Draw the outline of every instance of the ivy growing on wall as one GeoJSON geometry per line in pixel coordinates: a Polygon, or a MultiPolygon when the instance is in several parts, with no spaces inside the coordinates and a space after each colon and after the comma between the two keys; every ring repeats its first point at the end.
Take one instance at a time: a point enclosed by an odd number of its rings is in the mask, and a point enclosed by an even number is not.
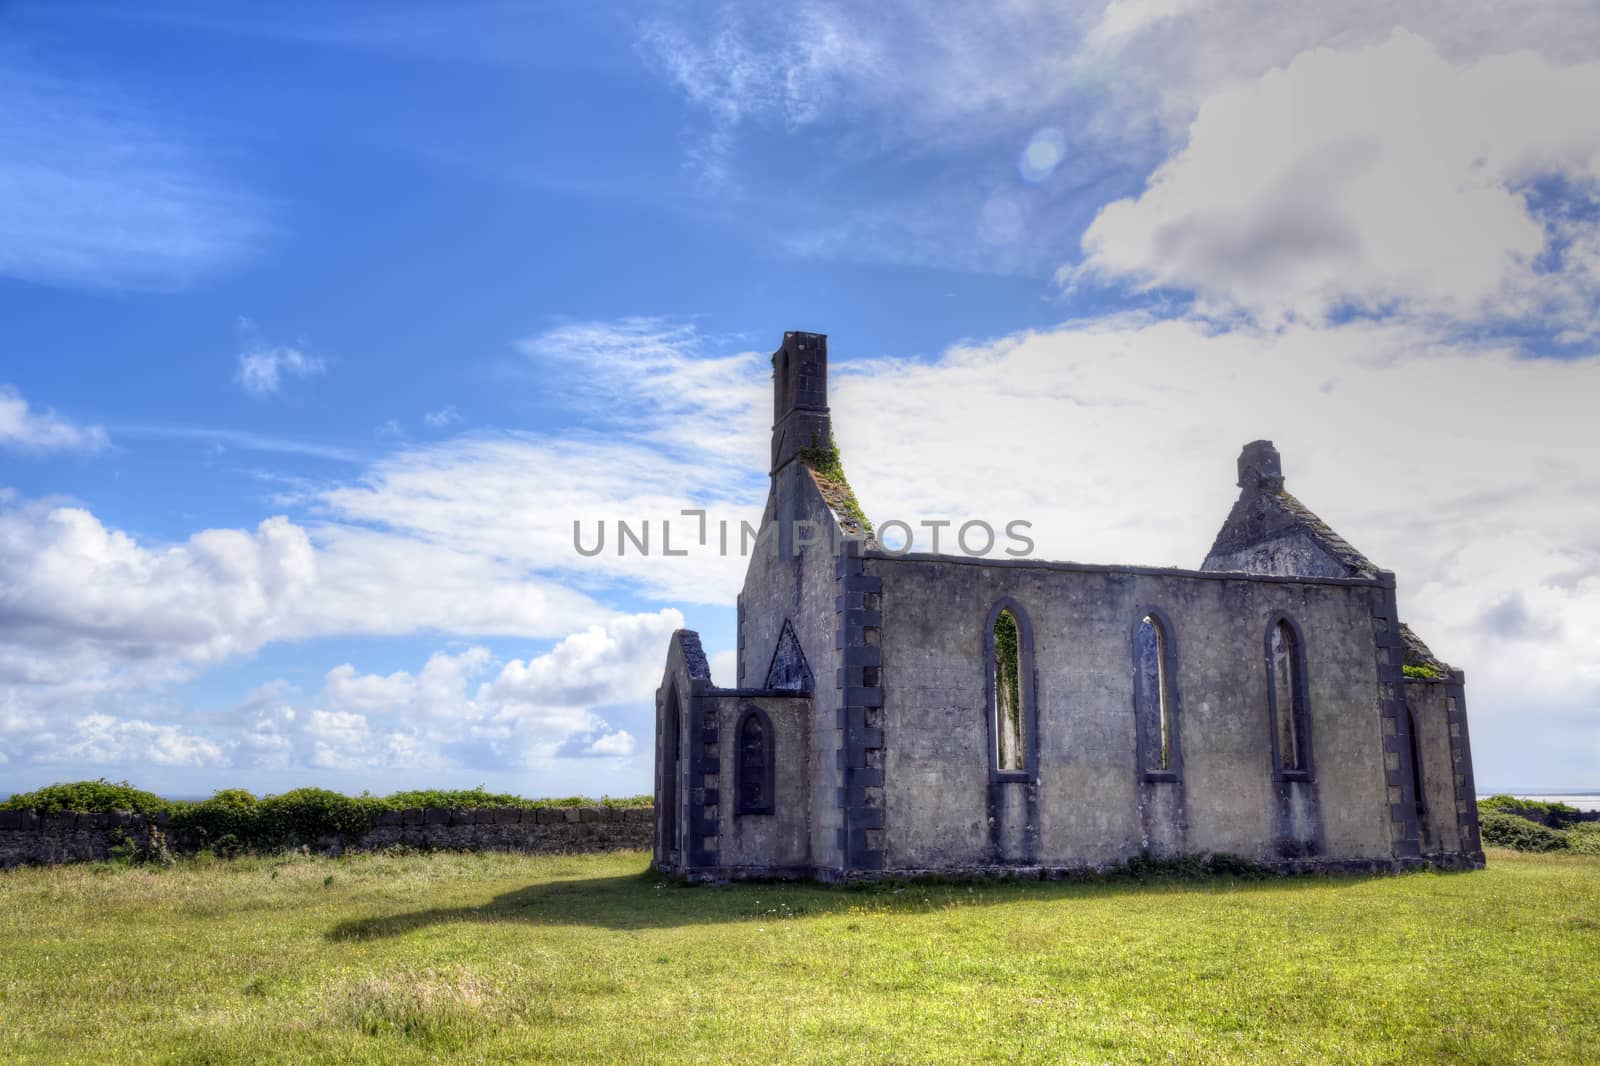
{"type": "Polygon", "coordinates": [[[1002,769],[1021,769],[1023,764],[1021,751],[1022,733],[1022,706],[1020,696],[1020,652],[1018,626],[1015,615],[1008,608],[999,612],[994,625],[995,690],[1001,716],[1009,723],[1010,751],[1003,742],[1000,748],[1000,764],[1002,769]]]}

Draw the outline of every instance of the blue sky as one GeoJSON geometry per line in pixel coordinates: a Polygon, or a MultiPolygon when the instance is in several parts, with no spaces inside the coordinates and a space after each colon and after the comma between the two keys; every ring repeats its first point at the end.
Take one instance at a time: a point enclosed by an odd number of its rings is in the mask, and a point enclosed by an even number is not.
{"type": "Polygon", "coordinates": [[[830,334],[837,433],[871,516],[1028,518],[1047,557],[1197,566],[1233,495],[1232,458],[1246,439],[1277,439],[1292,490],[1400,579],[1402,610],[1442,657],[1468,669],[1480,784],[1527,790],[1600,786],[1600,492],[1590,412],[1600,381],[1600,119],[1600,13],[1541,5],[1328,5],[1293,19],[1270,4],[1119,0],[1104,6],[593,5],[0,4],[0,792],[102,773],[173,793],[317,783],[348,789],[481,784],[533,794],[642,792],[649,787],[650,699],[670,629],[697,627],[726,678],[738,560],[583,560],[570,549],[572,520],[664,519],[695,506],[736,522],[760,508],[768,401],[764,359],[786,328],[830,334]]]}

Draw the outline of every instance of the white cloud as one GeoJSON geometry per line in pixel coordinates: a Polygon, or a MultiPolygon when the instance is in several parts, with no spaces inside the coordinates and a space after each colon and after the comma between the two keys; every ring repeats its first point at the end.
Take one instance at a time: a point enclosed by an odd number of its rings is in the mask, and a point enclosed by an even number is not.
{"type": "Polygon", "coordinates": [[[1112,44],[1132,34],[1178,16],[1199,6],[1199,0],[1111,0],[1105,6],[1100,19],[1088,36],[1089,43],[1098,46],[1112,44]]]}
{"type": "Polygon", "coordinates": [[[326,361],[307,353],[299,347],[269,344],[262,339],[248,320],[241,320],[241,331],[244,341],[244,349],[238,355],[235,379],[239,385],[252,395],[264,397],[278,394],[286,378],[302,379],[323,374],[326,370],[326,361]]]}
{"type": "Polygon", "coordinates": [[[567,375],[599,432],[570,434],[564,439],[525,433],[478,433],[401,451],[372,466],[360,481],[320,493],[318,503],[340,522],[339,538],[354,538],[357,526],[377,527],[372,541],[418,540],[554,576],[585,590],[622,581],[655,598],[677,602],[722,603],[731,598],[745,567],[736,552],[720,555],[716,522],[727,521],[736,549],[740,521],[757,522],[766,489],[760,457],[767,446],[770,375],[764,354],[708,355],[694,328],[645,318],[617,322],[569,324],[525,340],[519,346],[546,374],[567,375]],[[651,527],[650,555],[618,551],[617,522],[651,527]],[[587,548],[604,526],[605,551],[587,558],[574,548],[574,521],[587,548]],[[711,511],[707,546],[698,545],[699,522],[680,513],[693,507],[711,511]],[[665,556],[662,528],[670,522],[673,552],[691,548],[687,556],[665,556]]]}
{"type": "MultiPolygon", "coordinates": [[[[1557,73],[1600,55],[1600,6],[1527,0],[1476,6],[1437,0],[1290,5],[1254,0],[1113,0],[1105,6],[881,4],[871,8],[821,0],[798,6],[735,4],[689,9],[644,25],[640,46],[706,121],[687,154],[717,185],[750,186],[740,200],[776,230],[771,239],[800,256],[1046,276],[1079,253],[1079,236],[1105,201],[1136,192],[1150,172],[1209,130],[1207,152],[1226,159],[1232,137],[1241,140],[1240,182],[1223,188],[1205,171],[1210,195],[1246,208],[1161,231],[1178,249],[1136,238],[1131,253],[1107,244],[1095,267],[1205,288],[1203,260],[1223,262],[1225,280],[1241,272],[1230,250],[1265,279],[1277,261],[1314,260],[1306,285],[1340,278],[1341,254],[1372,266],[1361,282],[1399,281],[1398,301],[1456,285],[1491,285],[1506,263],[1548,239],[1567,250],[1559,274],[1502,294],[1501,309],[1519,317],[1552,302],[1577,319],[1592,305],[1600,246],[1587,223],[1552,212],[1526,226],[1518,175],[1501,170],[1497,155],[1482,174],[1459,162],[1474,140],[1570,142],[1594,121],[1577,102],[1594,94],[1583,75],[1557,73]],[[1429,43],[1434,71],[1360,70],[1398,32],[1429,43]],[[805,168],[773,168],[740,156],[741,140],[783,135],[805,168]],[[1259,120],[1227,124],[1211,115],[1252,84],[1268,99],[1259,120]],[[1291,64],[1316,66],[1323,49],[1341,74],[1313,87],[1271,73],[1291,64]],[[1431,275],[1418,261],[1428,250],[1461,246],[1431,275]],[[1370,124],[1383,140],[1336,138],[1336,130],[1370,124]],[[1325,152],[1306,151],[1303,174],[1286,169],[1302,149],[1321,143],[1325,152]],[[1244,199],[1276,175],[1264,204],[1244,199]],[[1031,160],[1049,130],[1048,166],[1031,160]],[[1484,210],[1465,228],[1449,224],[1471,210],[1484,210]],[[1369,249],[1356,241],[1377,233],[1383,248],[1369,249]],[[1423,232],[1449,235],[1441,244],[1413,238],[1423,232]],[[1283,168],[1250,156],[1283,156],[1283,168]]],[[[1450,291],[1445,303],[1472,302],[1472,294],[1450,291]]],[[[1358,284],[1357,299],[1385,299],[1358,284]]]]}
{"type": "Polygon", "coordinates": [[[264,204],[239,192],[240,182],[218,172],[197,150],[198,137],[181,129],[174,116],[155,114],[133,102],[126,86],[103,84],[83,71],[66,78],[45,75],[11,46],[0,46],[0,163],[0,275],[46,283],[134,289],[170,289],[238,263],[262,241],[264,204]]]}
{"type": "Polygon", "coordinates": [[[513,660],[505,665],[496,679],[484,689],[482,696],[513,714],[538,718],[550,711],[604,705],[649,698],[659,681],[661,664],[671,633],[684,625],[682,614],[668,607],[655,613],[625,616],[565,637],[547,654],[527,661],[513,660]]]}
{"type": "Polygon", "coordinates": [[[70,451],[96,451],[108,446],[107,433],[100,426],[80,426],[48,410],[32,410],[20,392],[11,385],[0,385],[0,447],[12,447],[35,452],[70,451]]]}
{"type": "Polygon", "coordinates": [[[624,729],[599,737],[589,744],[586,750],[588,754],[600,757],[628,757],[634,753],[636,746],[635,738],[624,729]]]}
{"type": "MultiPolygon", "coordinates": [[[[689,558],[663,558],[659,525],[652,538],[653,555],[583,559],[573,547],[572,521],[674,521],[680,545],[691,541],[696,527],[680,510],[702,504],[754,521],[760,508],[762,427],[747,409],[761,393],[758,358],[748,355],[698,362],[681,337],[671,344],[644,343],[632,358],[597,325],[528,343],[541,360],[567,359],[580,342],[591,353],[609,345],[621,386],[594,385],[609,403],[645,404],[626,430],[605,440],[481,434],[430,446],[406,447],[371,467],[362,481],[307,496],[321,520],[266,519],[255,529],[205,529],[177,543],[154,543],[109,526],[81,505],[4,494],[0,501],[0,698],[6,737],[43,736],[29,760],[53,761],[72,724],[93,713],[155,723],[185,717],[161,699],[171,687],[274,642],[321,637],[434,633],[566,638],[546,656],[513,661],[485,680],[486,650],[436,655],[417,673],[361,674],[352,663],[334,668],[312,704],[264,691],[241,713],[255,723],[226,750],[242,764],[292,766],[424,764],[459,742],[500,748],[516,736],[536,738],[513,753],[615,754],[624,743],[592,710],[652,691],[667,633],[683,622],[675,611],[629,621],[594,600],[621,579],[657,596],[721,603],[733,595],[743,563],[703,549],[689,558]],[[684,390],[701,390],[718,421],[700,426],[684,390]],[[451,742],[447,722],[471,722],[471,731],[451,742]]],[[[635,323],[618,328],[618,337],[648,338],[635,323]]]]}
{"type": "Polygon", "coordinates": [[[693,325],[656,318],[627,318],[612,322],[581,322],[562,325],[519,342],[520,349],[547,371],[565,375],[575,395],[585,397],[595,419],[623,427],[632,438],[678,454],[694,453],[700,461],[715,460],[731,467],[729,474],[745,467],[751,444],[762,441],[770,424],[770,352],[743,351],[728,355],[708,353],[711,343],[693,325]]]}
{"type": "Polygon", "coordinates": [[[49,750],[55,760],[98,765],[152,764],[159,767],[212,766],[224,765],[226,758],[222,746],[173,724],[160,724],[138,719],[117,718],[109,714],[97,713],[76,718],[59,736],[32,737],[24,746],[45,747],[54,739],[58,742],[49,750]]]}
{"type": "Polygon", "coordinates": [[[265,519],[255,530],[207,529],[178,544],[147,544],[105,525],[85,509],[42,501],[0,501],[0,686],[15,685],[21,693],[43,686],[84,699],[91,692],[169,683],[251,653],[269,641],[352,634],[398,635],[429,631],[558,636],[576,622],[605,619],[611,613],[589,598],[503,562],[442,546],[337,525],[308,529],[281,516],[265,519]]]}
{"type": "Polygon", "coordinates": [[[330,670],[313,704],[296,701],[281,684],[250,708],[250,731],[237,745],[240,760],[280,766],[303,765],[341,772],[377,768],[418,767],[439,770],[462,764],[526,768],[560,757],[628,757],[636,747],[632,734],[610,726],[600,712],[607,707],[649,701],[659,678],[660,662],[672,631],[683,626],[683,616],[673,609],[650,614],[623,616],[568,636],[543,655],[500,664],[493,677],[484,678],[494,665],[487,649],[475,646],[456,653],[437,651],[417,673],[361,674],[348,662],[330,670]]]}
{"type": "Polygon", "coordinates": [[[1381,44],[1355,52],[1311,51],[1254,82],[1216,93],[1202,105],[1184,147],[1156,172],[1144,194],[1105,206],[1084,236],[1085,271],[1197,292],[1223,312],[1238,307],[1272,322],[1288,317],[1318,320],[1346,308],[1431,315],[1458,321],[1500,317],[1558,324],[1578,335],[1600,327],[1594,308],[1600,289],[1600,119],[1572,102],[1600,95],[1600,64],[1558,67],[1528,52],[1454,66],[1416,35],[1398,32],[1381,44]],[[1548,176],[1565,179],[1585,221],[1541,216],[1530,201],[1529,184],[1548,176]],[[1555,263],[1546,260],[1559,226],[1571,249],[1555,263]]]}
{"type": "Polygon", "coordinates": [[[327,671],[322,690],[307,700],[281,679],[263,686],[225,716],[148,706],[135,695],[133,713],[75,709],[63,697],[29,706],[21,689],[0,682],[0,747],[27,765],[136,766],[232,768],[236,771],[324,771],[346,776],[402,768],[437,774],[463,769],[501,773],[545,765],[550,759],[595,757],[626,758],[636,750],[633,735],[610,725],[602,713],[607,708],[650,701],[670,633],[684,623],[677,610],[621,617],[568,636],[542,655],[497,665],[483,646],[436,652],[415,673],[363,674],[347,662],[327,671]]]}
{"type": "Polygon", "coordinates": [[[462,421],[462,417],[454,405],[447,405],[446,407],[424,414],[423,418],[425,423],[432,428],[442,430],[462,421]]]}
{"type": "Polygon", "coordinates": [[[1414,326],[1369,323],[1218,332],[1199,322],[1126,316],[953,348],[934,364],[863,362],[832,376],[834,424],[853,483],[872,519],[1032,520],[1038,557],[1197,567],[1235,496],[1234,461],[1244,441],[1266,436],[1281,447],[1290,489],[1379,564],[1397,571],[1402,613],[1443,658],[1467,669],[1480,783],[1591,785],[1600,715],[1600,519],[1600,453],[1590,446],[1592,397],[1600,394],[1600,359],[1524,359],[1508,347],[1466,344],[1414,326]],[[987,427],[981,432],[938,432],[937,426],[987,427]]]}

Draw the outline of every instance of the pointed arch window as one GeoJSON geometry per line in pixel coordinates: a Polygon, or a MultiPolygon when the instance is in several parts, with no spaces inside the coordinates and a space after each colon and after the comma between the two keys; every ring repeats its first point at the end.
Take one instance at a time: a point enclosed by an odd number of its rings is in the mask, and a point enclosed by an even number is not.
{"type": "Polygon", "coordinates": [[[987,694],[991,773],[998,779],[1029,780],[1035,767],[1036,716],[1031,624],[1020,606],[1008,598],[995,605],[988,618],[985,631],[986,689],[987,694]]]}
{"type": "Polygon", "coordinates": [[[1179,777],[1180,762],[1176,673],[1177,662],[1171,624],[1159,610],[1150,607],[1139,617],[1133,636],[1136,724],[1140,773],[1148,780],[1175,780],[1179,777]]]}
{"type": "Polygon", "coordinates": [[[1297,626],[1286,616],[1280,616],[1270,624],[1267,635],[1268,696],[1272,727],[1272,750],[1274,771],[1281,779],[1310,778],[1312,768],[1303,640],[1297,626]]]}
{"type": "Polygon", "coordinates": [[[737,744],[736,781],[737,813],[743,815],[768,815],[775,812],[775,742],[771,722],[767,715],[757,707],[746,707],[740,718],[736,732],[737,744]]]}

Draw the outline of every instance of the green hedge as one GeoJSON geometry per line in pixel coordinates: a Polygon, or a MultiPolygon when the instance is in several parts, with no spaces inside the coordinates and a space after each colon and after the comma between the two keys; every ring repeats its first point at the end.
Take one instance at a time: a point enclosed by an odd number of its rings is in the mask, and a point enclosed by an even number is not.
{"type": "Polygon", "coordinates": [[[1480,811],[1480,829],[1483,844],[1531,852],[1544,852],[1568,849],[1568,835],[1564,831],[1551,829],[1517,815],[1493,809],[1480,811]]]}
{"type": "Polygon", "coordinates": [[[1583,854],[1600,855],[1600,822],[1577,823],[1565,831],[1569,850],[1583,854]]]}
{"type": "Polygon", "coordinates": [[[221,855],[311,845],[326,837],[357,838],[373,826],[382,812],[419,808],[452,809],[518,808],[529,809],[599,806],[622,808],[650,807],[651,796],[590,799],[582,797],[534,799],[482,790],[410,790],[383,796],[362,795],[355,797],[320,788],[303,788],[259,798],[244,789],[224,789],[204,801],[171,801],[128,785],[102,780],[55,784],[32,792],[15,794],[0,804],[0,808],[95,813],[131,810],[149,816],[168,814],[170,837],[184,849],[213,849],[221,855]]]}
{"type": "Polygon", "coordinates": [[[134,788],[125,781],[114,783],[102,778],[97,780],[54,784],[31,792],[15,794],[0,804],[0,809],[35,810],[43,813],[70,812],[104,813],[114,811],[131,811],[152,816],[170,810],[172,803],[156,794],[134,788]]]}
{"type": "Polygon", "coordinates": [[[1560,829],[1574,821],[1580,813],[1577,809],[1564,803],[1524,799],[1504,794],[1497,794],[1477,802],[1481,814],[1486,811],[1495,811],[1526,816],[1544,815],[1560,829]]]}

